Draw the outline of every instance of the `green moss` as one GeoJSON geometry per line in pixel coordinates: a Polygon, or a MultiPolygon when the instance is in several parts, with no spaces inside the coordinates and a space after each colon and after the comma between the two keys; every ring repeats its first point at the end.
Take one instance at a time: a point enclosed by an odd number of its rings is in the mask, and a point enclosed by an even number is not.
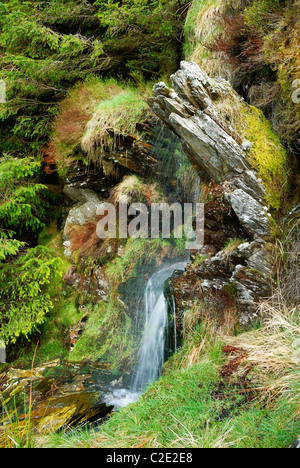
{"type": "Polygon", "coordinates": [[[136,124],[150,115],[146,101],[151,92],[152,84],[138,83],[136,87],[131,83],[120,83],[116,80],[111,78],[104,79],[92,76],[73,87],[69,92],[67,96],[59,105],[59,111],[54,121],[52,137],[49,147],[51,155],[56,158],[60,174],[64,175],[75,160],[79,159],[88,164],[92,156],[96,141],[101,146],[109,137],[106,131],[108,127],[120,132],[135,134],[136,124]]]}
{"type": "Polygon", "coordinates": [[[287,154],[280,140],[274,131],[271,124],[264,116],[263,112],[255,107],[251,107],[246,117],[246,127],[244,135],[252,144],[252,148],[249,154],[249,159],[253,166],[257,168],[260,177],[265,183],[268,190],[267,199],[270,208],[277,210],[280,208],[282,198],[287,188],[288,179],[287,174],[287,154]]]}
{"type": "Polygon", "coordinates": [[[90,360],[95,361],[99,360],[110,365],[112,371],[117,373],[122,369],[123,372],[129,369],[132,363],[136,346],[130,318],[126,315],[126,307],[120,301],[111,298],[109,301],[90,308],[88,315],[88,320],[84,332],[76,344],[73,351],[69,354],[69,360],[74,361],[90,360]]]}
{"type": "Polygon", "coordinates": [[[176,254],[181,253],[181,249],[183,246],[179,243],[158,239],[136,239],[130,238],[127,242],[122,256],[110,262],[106,268],[106,274],[113,289],[116,290],[118,286],[128,280],[131,276],[133,271],[137,264],[149,265],[149,262],[159,265],[166,256],[170,258],[176,254]]]}

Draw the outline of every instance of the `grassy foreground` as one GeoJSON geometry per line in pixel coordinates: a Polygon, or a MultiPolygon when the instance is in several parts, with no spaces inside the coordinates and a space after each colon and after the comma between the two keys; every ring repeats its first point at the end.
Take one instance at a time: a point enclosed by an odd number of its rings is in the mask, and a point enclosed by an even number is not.
{"type": "Polygon", "coordinates": [[[138,402],[113,414],[108,421],[96,429],[81,428],[70,432],[55,434],[36,440],[36,445],[45,447],[88,448],[228,448],[287,448],[296,440],[300,432],[300,409],[298,396],[300,379],[300,361],[295,344],[300,331],[300,314],[298,309],[289,310],[265,304],[265,311],[268,318],[260,329],[229,338],[221,333],[212,332],[211,324],[197,325],[193,334],[185,343],[182,349],[166,364],[163,376],[153,384],[138,402]]]}

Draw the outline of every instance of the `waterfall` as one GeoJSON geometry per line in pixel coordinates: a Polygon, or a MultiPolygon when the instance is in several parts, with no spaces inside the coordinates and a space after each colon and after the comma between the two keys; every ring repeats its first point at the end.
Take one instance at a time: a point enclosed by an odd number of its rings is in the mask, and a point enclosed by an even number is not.
{"type": "MultiPolygon", "coordinates": [[[[168,321],[168,306],[164,294],[164,286],[167,279],[171,277],[175,270],[183,270],[188,261],[177,262],[163,267],[151,276],[147,283],[144,295],[144,307],[143,311],[145,318],[144,330],[140,348],[139,359],[136,373],[130,390],[120,389],[114,391],[112,397],[107,402],[116,407],[122,407],[137,400],[144,390],[159,377],[164,363],[165,347],[165,340],[168,321]]],[[[176,331],[176,314],[174,317],[176,331]]]]}
{"type": "Polygon", "coordinates": [[[146,319],[141,347],[138,367],[132,389],[135,392],[142,390],[158,378],[164,363],[165,339],[166,328],[168,323],[167,302],[164,296],[164,285],[166,280],[171,277],[174,271],[178,269],[184,269],[186,263],[182,262],[178,262],[161,269],[153,275],[148,281],[144,296],[145,308],[145,315],[146,319]]]}

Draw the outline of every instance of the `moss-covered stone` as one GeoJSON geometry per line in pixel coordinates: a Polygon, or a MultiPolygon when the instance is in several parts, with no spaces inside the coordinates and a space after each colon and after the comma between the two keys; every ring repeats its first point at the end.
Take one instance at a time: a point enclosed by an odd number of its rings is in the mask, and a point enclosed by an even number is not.
{"type": "Polygon", "coordinates": [[[268,190],[267,197],[267,202],[270,208],[277,210],[280,208],[282,200],[288,188],[288,174],[287,170],[288,164],[288,158],[287,153],[282,144],[279,138],[274,131],[271,124],[265,117],[262,111],[254,107],[250,107],[247,111],[245,117],[244,127],[242,131],[244,137],[253,144],[248,156],[251,163],[258,171],[259,175],[264,182],[268,190]]]}
{"type": "Polygon", "coordinates": [[[0,425],[0,446],[1,444],[1,437],[4,427],[9,431],[17,430],[20,436],[26,436],[36,428],[40,434],[56,431],[64,427],[99,419],[107,415],[111,408],[106,405],[103,399],[102,387],[108,384],[113,377],[106,367],[98,366],[91,367],[86,364],[72,365],[64,361],[56,360],[44,364],[43,366],[26,371],[12,369],[1,375],[0,409],[3,413],[2,425],[0,425]],[[94,374],[97,374],[97,379],[94,379],[94,374]]]}

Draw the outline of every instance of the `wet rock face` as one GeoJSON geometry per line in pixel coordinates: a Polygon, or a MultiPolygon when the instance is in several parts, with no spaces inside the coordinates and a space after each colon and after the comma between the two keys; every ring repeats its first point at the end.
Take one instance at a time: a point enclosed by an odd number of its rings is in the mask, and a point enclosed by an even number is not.
{"type": "Polygon", "coordinates": [[[243,190],[237,189],[231,193],[227,194],[228,199],[241,224],[247,233],[255,238],[263,236],[267,237],[271,235],[269,216],[267,208],[260,203],[243,190]]]}
{"type": "Polygon", "coordinates": [[[268,241],[271,236],[271,216],[264,201],[267,191],[262,181],[248,160],[248,154],[252,146],[250,142],[242,139],[237,133],[224,119],[220,110],[222,100],[230,98],[230,106],[238,111],[248,105],[232,89],[229,83],[221,79],[212,79],[195,64],[191,62],[182,62],[179,71],[171,77],[174,89],[170,89],[162,82],[154,86],[153,97],[149,101],[149,105],[155,113],[181,140],[184,149],[191,162],[196,166],[202,181],[219,184],[230,210],[219,220],[208,211],[205,216],[205,241],[207,252],[200,253],[203,257],[198,266],[191,265],[180,279],[174,279],[173,283],[177,306],[182,309],[188,308],[195,299],[206,300],[210,297],[217,306],[222,295],[225,303],[229,290],[235,306],[240,324],[248,324],[257,319],[257,304],[261,298],[271,295],[274,271],[273,262],[268,241]],[[231,251],[222,250],[227,242],[235,238],[245,239],[239,246],[231,251]]]}
{"type": "Polygon", "coordinates": [[[227,308],[234,309],[239,323],[246,326],[258,320],[257,305],[260,299],[269,297],[272,292],[274,269],[271,254],[266,243],[261,240],[243,243],[233,252],[229,254],[222,250],[215,255],[204,255],[198,266],[191,264],[180,278],[171,279],[177,307],[181,310],[189,309],[195,300],[204,302],[208,309],[215,310],[221,324],[224,319],[227,308]]]}
{"type": "Polygon", "coordinates": [[[1,389],[1,403],[4,402],[8,414],[14,413],[16,407],[19,421],[24,420],[26,411],[28,412],[30,401],[30,391],[32,396],[31,420],[34,426],[38,428],[39,433],[58,430],[66,426],[95,421],[104,417],[111,411],[112,407],[107,406],[104,400],[106,388],[114,378],[104,366],[91,365],[82,363],[73,365],[58,360],[46,364],[42,367],[29,370],[11,369],[7,373],[0,375],[1,389]]]}
{"type": "Polygon", "coordinates": [[[214,101],[230,96],[232,100],[232,107],[236,106],[238,110],[241,105],[241,99],[232,89],[229,83],[220,79],[212,79],[195,64],[191,62],[182,62],[180,70],[171,77],[175,90],[171,90],[163,83],[154,86],[153,93],[154,97],[149,99],[149,104],[153,110],[180,138],[185,147],[186,152],[191,161],[196,165],[203,180],[208,181],[214,180],[222,185],[227,193],[232,196],[232,202],[236,208],[238,200],[250,202],[254,205],[254,210],[263,210],[263,199],[266,192],[265,187],[249,163],[247,156],[248,142],[243,141],[225,122],[214,101]]]}

